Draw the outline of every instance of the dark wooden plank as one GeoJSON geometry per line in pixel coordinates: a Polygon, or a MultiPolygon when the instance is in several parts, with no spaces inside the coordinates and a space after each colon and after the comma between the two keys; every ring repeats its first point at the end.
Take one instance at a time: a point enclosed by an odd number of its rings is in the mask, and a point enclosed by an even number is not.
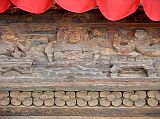
{"type": "Polygon", "coordinates": [[[150,108],[146,107],[142,108],[103,108],[97,107],[99,108],[81,108],[77,107],[73,108],[49,108],[27,107],[0,107],[1,112],[0,115],[2,116],[6,115],[11,116],[46,116],[44,115],[53,116],[94,116],[99,117],[97,116],[106,117],[126,117],[159,117],[160,115],[160,108],[150,108]]]}
{"type": "Polygon", "coordinates": [[[30,13],[18,10],[18,11],[11,14],[5,13],[0,15],[0,21],[1,25],[12,24],[18,24],[20,23],[24,25],[23,27],[27,25],[29,23],[34,25],[44,23],[49,24],[52,26],[74,26],[72,25],[91,27],[135,27],[144,27],[142,28],[151,27],[160,27],[160,22],[156,22],[152,21],[147,17],[143,11],[141,11],[137,10],[137,12],[124,19],[120,20],[115,22],[107,20],[100,12],[99,10],[92,10],[88,12],[81,14],[77,14],[73,13],[63,10],[51,10],[43,14],[38,15],[30,14],[30,13]],[[67,17],[67,21],[66,19],[67,17]]]}

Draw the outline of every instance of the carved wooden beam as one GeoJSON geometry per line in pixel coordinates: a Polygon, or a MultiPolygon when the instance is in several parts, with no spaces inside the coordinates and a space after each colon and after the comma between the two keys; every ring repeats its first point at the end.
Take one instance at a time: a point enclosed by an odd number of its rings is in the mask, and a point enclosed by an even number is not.
{"type": "MultiPolygon", "coordinates": [[[[125,19],[115,22],[108,21],[96,10],[82,14],[75,14],[61,10],[56,11],[52,11],[39,15],[35,15],[20,11],[21,12],[14,12],[13,14],[7,13],[0,15],[0,27],[1,31],[0,46],[0,89],[4,96],[0,95],[0,103],[1,101],[0,112],[1,115],[37,115],[40,111],[42,115],[67,115],[78,116],[85,115],[94,116],[100,114],[104,116],[116,116],[120,114],[123,116],[137,115],[138,116],[159,116],[159,98],[160,82],[160,28],[160,23],[149,20],[141,10],[125,19]],[[43,100],[33,98],[33,92],[40,91],[44,93],[49,92],[54,93],[60,91],[67,93],[72,92],[75,94],[82,91],[86,93],[93,92],[99,95],[104,91],[115,92],[122,94],[129,91],[134,92],[130,99],[126,101],[122,95],[118,102],[121,101],[120,107],[113,107],[115,103],[113,100],[108,103],[112,105],[108,108],[104,108],[100,101],[102,97],[98,96],[93,102],[98,100],[98,104],[92,107],[92,103],[78,98],[74,98],[76,101],[75,107],[63,107],[70,103],[52,95],[49,99],[50,104],[54,104],[50,107],[47,107],[48,103],[43,100]],[[140,101],[140,104],[145,103],[141,108],[136,108],[137,102],[137,97],[136,92],[141,91],[148,95],[140,101]],[[123,106],[129,102],[133,103],[132,107],[123,106]],[[80,108],[81,102],[87,104],[84,108],[80,108]],[[20,92],[17,96],[13,97],[12,94],[18,94],[13,92],[20,92]],[[32,100],[38,100],[38,104],[32,100]],[[26,100],[25,95],[29,95],[26,100]],[[81,100],[78,104],[76,100],[81,100]],[[40,108],[35,106],[40,104],[40,108]],[[57,101],[56,104],[52,102],[57,101]],[[56,107],[62,105],[62,107],[56,107]],[[20,95],[20,100],[18,99],[20,95]]],[[[115,95],[108,95],[111,99],[115,97],[115,95]]],[[[90,98],[88,95],[86,99],[90,98]]],[[[66,95],[64,97],[68,99],[66,95]]]]}

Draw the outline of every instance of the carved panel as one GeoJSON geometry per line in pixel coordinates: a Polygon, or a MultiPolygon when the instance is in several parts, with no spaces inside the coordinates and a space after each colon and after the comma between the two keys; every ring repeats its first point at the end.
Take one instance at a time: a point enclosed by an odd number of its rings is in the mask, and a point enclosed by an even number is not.
{"type": "Polygon", "coordinates": [[[0,49],[0,58],[1,56],[0,64],[1,64],[0,68],[1,76],[26,76],[36,78],[43,78],[56,79],[60,78],[65,79],[94,79],[117,78],[155,78],[159,77],[159,67],[160,48],[160,36],[158,35],[159,29],[152,29],[139,30],[131,29],[97,28],[77,27],[55,27],[56,31],[52,32],[47,32],[47,28],[44,34],[37,32],[35,32],[36,28],[30,29],[30,32],[23,32],[23,34],[19,32],[15,32],[12,30],[7,30],[1,34],[0,49]]]}

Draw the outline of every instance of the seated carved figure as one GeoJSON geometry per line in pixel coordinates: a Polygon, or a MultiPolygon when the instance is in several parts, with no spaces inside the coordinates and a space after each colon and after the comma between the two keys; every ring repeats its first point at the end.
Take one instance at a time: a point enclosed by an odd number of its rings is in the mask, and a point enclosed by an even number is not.
{"type": "Polygon", "coordinates": [[[45,53],[49,61],[49,62],[53,62],[55,60],[59,60],[77,60],[84,56],[82,55],[85,51],[86,49],[84,43],[81,43],[87,41],[89,38],[87,30],[80,27],[75,27],[77,28],[70,28],[64,29],[62,28],[58,31],[57,36],[57,40],[55,41],[49,42],[45,49],[45,53]]]}
{"type": "Polygon", "coordinates": [[[160,44],[158,43],[158,39],[156,40],[152,37],[147,34],[148,33],[143,30],[137,30],[135,33],[135,40],[136,46],[136,50],[142,54],[143,55],[149,56],[153,56],[157,57],[155,56],[160,56],[160,44]]]}
{"type": "Polygon", "coordinates": [[[134,41],[132,40],[126,39],[128,38],[123,38],[117,34],[115,34],[113,42],[113,47],[116,49],[118,53],[121,53],[125,55],[130,53],[134,51],[135,47],[134,41]]]}

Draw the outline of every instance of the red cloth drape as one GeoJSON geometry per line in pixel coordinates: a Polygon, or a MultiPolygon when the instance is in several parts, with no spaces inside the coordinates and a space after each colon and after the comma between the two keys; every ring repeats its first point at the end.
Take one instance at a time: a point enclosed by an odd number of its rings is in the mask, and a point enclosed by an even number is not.
{"type": "Polygon", "coordinates": [[[9,8],[10,4],[10,0],[1,0],[0,3],[0,13],[4,12],[9,8]]]}
{"type": "Polygon", "coordinates": [[[61,6],[61,7],[65,9],[73,12],[80,13],[85,12],[95,7],[96,5],[96,0],[55,0],[55,2],[61,6]]]}
{"type": "Polygon", "coordinates": [[[10,0],[14,5],[23,10],[33,13],[42,13],[49,9],[50,8],[52,4],[52,0],[10,0]]]}
{"type": "Polygon", "coordinates": [[[142,3],[144,7],[145,12],[149,18],[155,21],[160,21],[160,0],[141,0],[142,3]]]}
{"type": "Polygon", "coordinates": [[[107,18],[111,20],[118,20],[127,16],[131,14],[136,11],[137,8],[140,3],[140,1],[138,0],[97,0],[97,4],[103,15],[107,18]]]}
{"type": "MultiPolygon", "coordinates": [[[[95,7],[96,6],[98,6],[103,15],[107,18],[111,20],[118,20],[127,16],[135,12],[139,4],[142,3],[145,11],[148,17],[153,20],[156,21],[160,21],[160,0],[56,0],[53,2],[55,2],[61,6],[63,8],[70,11],[78,13],[82,13],[87,11],[95,7]]],[[[45,11],[51,7],[53,0],[0,0],[0,13],[1,13],[5,11],[9,8],[11,2],[17,7],[24,10],[32,13],[36,13],[36,14],[45,12],[45,11]]]]}

